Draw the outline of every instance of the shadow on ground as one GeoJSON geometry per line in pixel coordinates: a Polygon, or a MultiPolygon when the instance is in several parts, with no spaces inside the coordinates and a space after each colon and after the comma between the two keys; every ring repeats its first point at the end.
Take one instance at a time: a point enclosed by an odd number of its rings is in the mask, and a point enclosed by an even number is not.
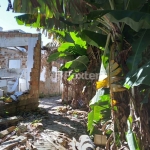
{"type": "MultiPolygon", "coordinates": [[[[43,119],[43,122],[44,128],[54,131],[58,131],[67,134],[71,139],[72,137],[79,138],[80,135],[85,134],[86,134],[86,122],[85,115],[83,114],[77,115],[79,114],[73,113],[68,114],[69,110],[64,113],[59,112],[59,107],[63,107],[62,106],[60,97],[52,97],[50,98],[46,98],[40,99],[40,103],[39,108],[45,109],[47,111],[47,115],[45,119],[43,119]]],[[[76,111],[78,111],[77,109],[76,111]]]]}

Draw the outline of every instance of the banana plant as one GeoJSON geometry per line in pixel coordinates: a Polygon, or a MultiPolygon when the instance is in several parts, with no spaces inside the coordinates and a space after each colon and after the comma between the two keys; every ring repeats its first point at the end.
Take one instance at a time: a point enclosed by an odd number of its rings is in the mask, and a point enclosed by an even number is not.
{"type": "MultiPolygon", "coordinates": [[[[104,42],[106,40],[106,36],[100,34],[96,34],[97,39],[90,39],[90,41],[91,45],[90,46],[86,40],[87,39],[89,39],[89,33],[95,35],[94,32],[85,31],[85,29],[82,33],[72,32],[59,31],[59,37],[63,41],[58,48],[57,52],[55,52],[49,56],[48,60],[49,62],[54,61],[58,59],[62,59],[66,61],[65,62],[61,67],[60,70],[64,72],[68,71],[70,76],[67,75],[68,78],[66,82],[71,85],[73,83],[79,82],[80,85],[81,86],[76,89],[81,93],[82,90],[82,94],[77,94],[79,92],[77,92],[73,95],[79,95],[77,96],[73,96],[74,100],[75,100],[77,99],[75,98],[80,96],[80,99],[84,100],[85,103],[87,103],[86,100],[87,98],[84,98],[85,93],[90,95],[88,97],[94,96],[92,95],[94,94],[88,94],[91,92],[89,85],[94,83],[96,81],[94,80],[90,80],[86,79],[83,77],[80,78],[81,72],[82,73],[88,73],[92,72],[93,73],[98,72],[100,60],[99,62],[100,55],[100,52],[103,51],[99,49],[100,45],[97,44],[96,40],[101,38],[104,42]],[[83,93],[83,88],[84,90],[86,87],[86,89],[83,93]],[[82,87],[83,82],[85,82],[83,86],[82,87]],[[70,83],[67,81],[71,81],[70,83]],[[70,80],[75,79],[72,81],[70,80]],[[76,74],[78,73],[80,73],[80,74],[76,74]],[[81,80],[82,84],[80,82],[81,80]],[[76,77],[78,78],[73,78],[76,77]]],[[[75,86],[77,85],[73,85],[71,86],[75,86]]],[[[54,32],[58,32],[58,31],[56,31],[54,32]]],[[[73,87],[74,89],[76,88],[74,87],[73,87]]],[[[95,89],[92,90],[95,91],[95,89]]],[[[75,104],[74,107],[76,107],[75,104]]]]}
{"type": "MultiPolygon", "coordinates": [[[[138,115],[142,120],[142,112],[138,104],[141,101],[135,101],[136,95],[140,94],[144,95],[146,90],[142,88],[139,93],[136,87],[136,94],[128,90],[114,92],[111,82],[111,68],[114,63],[119,65],[114,69],[123,70],[119,73],[119,77],[114,76],[117,80],[116,85],[125,85],[125,87],[132,88],[135,90],[135,85],[140,86],[146,83],[148,76],[146,76],[148,65],[145,64],[149,61],[144,61],[145,55],[145,50],[148,46],[150,26],[149,1],[145,0],[114,0],[82,0],[84,1],[79,0],[75,1],[57,0],[48,1],[40,0],[36,0],[36,4],[31,0],[24,1],[18,0],[14,0],[13,8],[15,12],[27,13],[16,17],[17,21],[19,24],[31,26],[44,29],[51,33],[54,30],[63,31],[61,30],[70,31],[77,31],[85,41],[92,45],[99,47],[105,47],[103,52],[102,63],[107,71],[109,90],[110,88],[110,106],[112,123],[114,127],[106,145],[107,149],[110,142],[114,149],[125,146],[121,141],[125,141],[124,135],[130,111],[128,110],[129,106],[133,106],[135,112],[134,114],[138,113],[138,115]],[[107,37],[107,39],[101,38],[95,40],[96,34],[107,37]],[[90,32],[94,32],[95,38],[90,34],[90,32]],[[110,137],[113,137],[113,141],[110,140],[110,137]],[[129,114],[125,114],[126,110],[129,114]],[[143,74],[140,72],[144,70],[143,74]],[[86,34],[83,33],[87,30],[86,34]],[[126,102],[124,99],[126,96],[126,102]]],[[[139,132],[141,133],[135,135],[139,141],[139,147],[146,149],[148,148],[146,142],[150,144],[150,140],[147,135],[148,129],[144,128],[139,132]],[[138,135],[142,135],[145,141],[142,141],[138,135]]],[[[93,107],[93,111],[95,110],[102,114],[101,110],[102,104],[97,104],[101,107],[93,107]]],[[[91,118],[89,117],[90,124],[88,129],[91,131],[93,130],[91,118]]],[[[139,127],[145,127],[145,120],[139,123],[139,127]]],[[[139,119],[135,119],[132,123],[137,122],[139,119]]],[[[100,120],[100,117],[96,118],[96,122],[100,120]]],[[[71,67],[72,62],[66,66],[71,67]]],[[[96,113],[91,113],[90,116],[92,116],[96,113]]],[[[122,86],[118,89],[124,89],[122,86]]],[[[102,125],[106,125],[104,121],[102,125]]],[[[131,150],[130,144],[128,146],[131,150]]],[[[101,100],[97,95],[96,97],[101,100]]],[[[133,118],[137,118],[136,116],[132,117],[133,118]]],[[[69,55],[66,52],[65,55],[69,55]]],[[[99,95],[98,93],[99,89],[96,94],[99,95]]]]}
{"type": "MultiPolygon", "coordinates": [[[[65,60],[67,61],[60,69],[63,71],[69,71],[71,70],[73,74],[87,71],[90,63],[91,62],[94,60],[99,60],[99,56],[97,59],[95,56],[95,55],[92,50],[91,46],[95,46],[98,48],[100,48],[100,46],[104,46],[105,41],[106,41],[106,35],[96,34],[97,39],[96,37],[95,39],[91,37],[90,38],[92,39],[89,39],[89,35],[89,34],[93,34],[93,37],[95,36],[95,33],[93,32],[84,30],[82,33],[70,32],[69,33],[62,31],[64,32],[63,37],[63,39],[67,42],[62,43],[58,48],[58,51],[50,55],[48,59],[49,62],[54,61],[60,58],[65,60]],[[98,45],[97,38],[103,40],[103,45],[98,45]],[[90,41],[89,43],[88,40],[90,41]],[[90,43],[90,46],[89,44],[90,43]]],[[[95,66],[97,62],[95,61],[95,66]]],[[[61,34],[60,31],[59,34],[61,34]]],[[[97,51],[100,52],[100,50],[97,51]]]]}

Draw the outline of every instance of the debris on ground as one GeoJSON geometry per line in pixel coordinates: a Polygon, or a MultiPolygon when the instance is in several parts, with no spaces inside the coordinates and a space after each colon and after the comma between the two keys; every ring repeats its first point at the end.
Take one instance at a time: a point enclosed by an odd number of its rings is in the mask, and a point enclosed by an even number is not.
{"type": "Polygon", "coordinates": [[[0,119],[0,125],[7,127],[2,131],[0,127],[0,150],[55,150],[83,150],[83,148],[89,148],[92,150],[96,149],[92,141],[86,132],[87,112],[79,110],[74,110],[68,106],[64,106],[60,104],[57,104],[57,98],[51,99],[41,99],[39,107],[36,111],[20,114],[20,116],[16,116],[7,118],[0,119]]]}
{"type": "Polygon", "coordinates": [[[2,118],[0,120],[0,125],[4,125],[9,126],[7,125],[11,126],[9,125],[14,125],[18,123],[20,121],[24,119],[20,116],[12,116],[14,117],[2,118]]]}

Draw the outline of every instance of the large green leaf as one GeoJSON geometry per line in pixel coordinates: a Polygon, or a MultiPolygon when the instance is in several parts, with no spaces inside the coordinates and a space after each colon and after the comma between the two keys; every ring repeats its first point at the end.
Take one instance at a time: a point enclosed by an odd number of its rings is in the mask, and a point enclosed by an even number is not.
{"type": "Polygon", "coordinates": [[[55,61],[60,58],[67,60],[71,60],[74,59],[74,55],[73,55],[69,53],[56,52],[52,54],[51,54],[48,59],[48,63],[49,62],[55,61]]]}
{"type": "Polygon", "coordinates": [[[77,34],[78,33],[72,32],[70,32],[70,35],[72,39],[73,39],[75,44],[80,45],[80,47],[86,49],[87,48],[86,41],[82,40],[77,34]]]}
{"type": "Polygon", "coordinates": [[[131,27],[133,30],[138,31],[141,29],[150,29],[150,14],[145,13],[141,12],[134,11],[122,10],[96,10],[91,12],[87,15],[87,19],[90,20],[96,19],[102,17],[102,16],[107,14],[107,16],[109,20],[110,21],[115,23],[122,22],[123,22],[131,27]]]}
{"type": "Polygon", "coordinates": [[[56,53],[51,54],[48,59],[48,62],[50,62],[54,61],[58,59],[60,55],[60,52],[56,52],[56,53]]]}
{"type": "Polygon", "coordinates": [[[86,49],[80,47],[80,45],[77,45],[76,43],[76,45],[73,43],[66,42],[66,43],[61,44],[59,48],[58,47],[58,52],[69,52],[75,54],[77,54],[81,56],[82,55],[86,55],[87,53],[86,54],[86,49]]]}
{"type": "Polygon", "coordinates": [[[135,132],[134,134],[132,130],[131,131],[131,126],[129,120],[127,120],[128,128],[128,133],[127,131],[126,136],[129,148],[131,149],[129,150],[140,150],[138,142],[136,138],[135,132]]]}
{"type": "Polygon", "coordinates": [[[130,10],[139,10],[143,7],[146,2],[147,4],[147,0],[129,0],[129,3],[127,9],[130,10]]]}
{"type": "Polygon", "coordinates": [[[94,112],[93,120],[98,121],[102,118],[101,114],[100,113],[101,109],[100,106],[94,106],[94,110],[93,108],[94,112]]]}
{"type": "Polygon", "coordinates": [[[149,44],[150,39],[149,41],[150,30],[144,30],[142,34],[138,40],[137,40],[133,43],[132,44],[132,54],[133,52],[132,56],[129,57],[127,61],[127,65],[128,65],[130,69],[130,73],[132,73],[136,70],[138,69],[138,65],[141,61],[142,57],[142,53],[146,48],[149,44]]]}
{"type": "Polygon", "coordinates": [[[105,3],[108,3],[110,1],[108,0],[86,0],[87,2],[95,4],[93,3],[98,4],[100,4],[101,5],[105,3]]]}
{"type": "Polygon", "coordinates": [[[133,86],[137,86],[142,84],[150,86],[149,78],[150,76],[150,62],[147,63],[143,66],[137,70],[130,76],[126,78],[126,82],[125,82],[124,86],[128,86],[129,84],[129,87],[133,86]]]}
{"type": "Polygon", "coordinates": [[[89,60],[87,56],[83,55],[84,56],[80,56],[78,57],[74,60],[66,62],[61,68],[61,70],[67,70],[65,69],[72,70],[78,70],[80,71],[78,72],[87,70],[87,65],[89,62],[89,60]]]}
{"type": "MultiPolygon", "coordinates": [[[[130,1],[126,0],[115,0],[113,1],[115,9],[116,10],[123,10],[127,8],[129,10],[140,10],[147,1],[148,0],[128,0],[130,1]]],[[[99,9],[100,7],[103,8],[105,10],[106,10],[110,9],[110,5],[109,0],[85,0],[89,2],[89,3],[92,2],[90,3],[95,3],[95,7],[96,5],[99,9]]]]}
{"type": "Polygon", "coordinates": [[[93,122],[94,114],[94,110],[92,110],[92,111],[88,113],[88,117],[87,130],[91,132],[90,133],[91,135],[94,129],[94,120],[93,122]]]}
{"type": "Polygon", "coordinates": [[[32,2],[31,4],[31,0],[22,0],[24,1],[20,0],[14,0],[13,7],[14,11],[18,13],[34,13],[32,14],[37,13],[38,13],[38,8],[33,7],[32,2]]]}
{"type": "MultiPolygon", "coordinates": [[[[41,24],[45,24],[44,28],[47,29],[55,28],[56,29],[64,29],[70,31],[88,28],[89,30],[95,29],[99,32],[98,30],[99,30],[96,25],[91,29],[90,26],[92,26],[92,24],[95,24],[95,22],[94,22],[91,24],[89,23],[87,24],[89,27],[86,27],[86,22],[85,18],[83,16],[85,8],[85,6],[87,10],[87,8],[86,4],[87,4],[89,8],[88,2],[83,4],[82,2],[82,8],[81,7],[81,2],[79,1],[78,0],[75,4],[73,1],[69,1],[69,3],[66,2],[68,1],[56,0],[58,1],[53,0],[51,1],[37,0],[36,3],[33,3],[31,4],[32,1],[28,0],[22,3],[21,4],[21,0],[14,0],[14,8],[16,12],[31,13],[38,15],[37,14],[39,13],[43,15],[44,17],[41,18],[41,22],[41,24]],[[66,15],[67,13],[67,16],[64,16],[64,11],[66,15]],[[63,8],[62,7],[62,3],[64,3],[63,8]],[[31,11],[29,11],[29,7],[31,11]],[[34,13],[32,12],[34,9],[34,13]],[[34,5],[36,6],[31,6],[34,5]],[[43,22],[44,20],[44,23],[42,23],[43,22]],[[45,20],[44,19],[45,16],[45,20]]],[[[106,4],[106,6],[109,6],[109,4],[108,0],[103,0],[105,1],[95,1],[95,3],[100,4],[106,4]]],[[[119,1],[115,1],[115,2],[116,7],[119,3],[119,5],[124,3],[119,1]]],[[[91,6],[90,11],[93,9],[97,9],[91,6]]],[[[104,9],[108,9],[111,7],[105,7],[104,5],[104,9]]],[[[25,23],[25,22],[24,20],[24,24],[27,25],[29,24],[25,23]]],[[[30,26],[32,23],[31,21],[30,26]]]]}
{"type": "Polygon", "coordinates": [[[96,93],[96,94],[91,101],[90,104],[89,104],[92,110],[91,111],[88,115],[88,132],[89,130],[91,135],[94,129],[94,124],[98,123],[101,119],[102,122],[105,122],[109,120],[110,118],[111,113],[110,100],[109,89],[105,89],[107,88],[103,89],[99,89],[96,93]]]}
{"type": "MultiPolygon", "coordinates": [[[[18,24],[21,25],[25,25],[30,24],[30,25],[36,22],[37,20],[37,16],[38,18],[37,14],[31,14],[33,15],[29,14],[23,14],[25,15],[20,15],[15,17],[18,24]]],[[[37,27],[38,27],[38,26],[37,25],[37,27]]]]}
{"type": "Polygon", "coordinates": [[[110,9],[110,7],[109,0],[86,0],[87,3],[88,1],[88,3],[93,5],[97,8],[110,9]]]}
{"type": "Polygon", "coordinates": [[[75,46],[74,43],[71,43],[67,42],[62,44],[61,44],[58,49],[59,52],[63,52],[67,51],[70,47],[74,47],[75,46]]]}
{"type": "MultiPolygon", "coordinates": [[[[87,21],[85,16],[90,12],[92,12],[88,16],[89,19],[92,14],[94,14],[94,18],[100,17],[104,15],[109,12],[110,16],[108,15],[110,21],[115,22],[124,22],[130,26],[137,31],[141,28],[141,25],[143,26],[142,28],[149,28],[149,18],[148,14],[146,15],[145,16],[136,12],[124,11],[120,11],[116,12],[115,10],[111,11],[109,10],[110,8],[109,0],[87,0],[86,2],[78,0],[74,1],[54,0],[49,1],[47,0],[34,0],[36,1],[30,0],[14,0],[14,10],[15,12],[19,12],[37,15],[38,18],[38,13],[43,16],[40,20],[40,26],[35,25],[34,23],[34,27],[40,27],[46,29],[53,29],[51,28],[66,30],[70,31],[86,29],[93,31],[92,30],[99,32],[98,26],[95,23],[95,21],[91,23],[87,21]],[[104,10],[102,13],[99,9],[97,14],[97,12],[93,12],[93,10],[97,10],[98,8],[103,8],[104,10]],[[141,18],[140,20],[136,21],[135,17],[136,18],[141,18]]],[[[128,6],[129,10],[138,10],[145,4],[146,0],[141,1],[139,0],[130,0],[129,4],[128,6]]],[[[120,10],[124,8],[127,2],[128,1],[120,0],[115,0],[114,2],[115,8],[120,10]]],[[[26,26],[32,25],[32,22],[28,21],[28,24],[22,17],[22,23],[20,23],[19,19],[19,15],[18,17],[18,22],[21,24],[28,25],[26,26]]],[[[88,20],[93,20],[93,16],[92,18],[88,20]]]]}
{"type": "Polygon", "coordinates": [[[73,48],[72,46],[72,51],[77,54],[81,56],[83,55],[87,55],[87,53],[86,49],[79,47],[81,46],[76,44],[73,48]]]}
{"type": "Polygon", "coordinates": [[[94,32],[86,30],[83,30],[81,34],[82,38],[87,41],[88,44],[91,45],[95,46],[99,48],[100,47],[104,47],[106,43],[107,36],[105,35],[104,35],[94,32]]]}
{"type": "Polygon", "coordinates": [[[38,13],[39,12],[42,14],[46,14],[48,16],[57,15],[54,13],[58,12],[63,13],[63,10],[60,11],[60,6],[59,8],[60,4],[59,1],[63,1],[61,0],[50,0],[52,1],[44,0],[23,0],[25,1],[19,0],[14,0],[13,6],[16,13],[17,12],[28,13],[32,13],[33,9],[34,11],[34,12],[38,13]]]}
{"type": "Polygon", "coordinates": [[[43,28],[47,30],[57,29],[56,30],[59,28],[60,30],[73,31],[78,30],[80,29],[78,24],[75,24],[66,19],[62,17],[57,18],[53,17],[54,18],[48,17],[47,17],[44,15],[39,13],[36,13],[32,14],[26,14],[20,15],[15,17],[18,24],[20,25],[31,26],[37,28],[43,28]]]}
{"type": "Polygon", "coordinates": [[[149,44],[149,40],[150,30],[144,30],[142,34],[138,40],[137,40],[133,43],[132,44],[132,50],[133,52],[132,56],[130,56],[127,60],[127,65],[129,66],[130,70],[130,71],[127,75],[126,80],[124,84],[125,87],[130,88],[132,86],[137,86],[141,84],[144,84],[149,86],[150,85],[148,81],[147,75],[149,74],[149,61],[146,65],[142,66],[139,70],[138,67],[138,66],[141,61],[142,57],[142,53],[146,48],[149,44]]]}
{"type": "Polygon", "coordinates": [[[86,65],[89,63],[89,60],[87,56],[83,55],[84,56],[80,56],[74,60],[73,61],[72,65],[71,66],[72,69],[81,69],[81,66],[83,70],[88,68],[87,67],[86,65]]]}
{"type": "Polygon", "coordinates": [[[87,45],[86,41],[82,40],[77,33],[73,32],[68,33],[70,34],[70,38],[75,42],[73,43],[68,43],[70,42],[62,43],[61,45],[58,49],[59,52],[70,51],[68,52],[73,52],[75,54],[81,55],[85,55],[87,54],[86,50],[87,48],[86,44],[87,45]]]}
{"type": "MultiPolygon", "coordinates": [[[[90,102],[89,106],[90,104],[90,106],[95,105],[96,105],[100,102],[98,101],[105,100],[103,99],[101,99],[101,95],[102,96],[109,94],[109,89],[107,88],[102,88],[97,90],[95,95],[90,102]]],[[[106,100],[109,101],[109,99],[104,99],[106,100]]],[[[104,96],[104,98],[105,98],[105,97],[104,96]]],[[[107,96],[107,98],[108,98],[108,97],[107,96]]]]}
{"type": "Polygon", "coordinates": [[[70,41],[71,38],[73,42],[69,43],[71,42],[62,43],[60,47],[58,49],[59,52],[65,52],[67,51],[75,53],[73,54],[83,55],[87,55],[86,48],[87,50],[87,45],[86,41],[82,40],[79,36],[78,33],[72,32],[70,32],[69,35],[67,34],[64,35],[64,38],[68,37],[69,41],[70,41]],[[70,36],[70,39],[69,37],[70,36]]]}
{"type": "Polygon", "coordinates": [[[91,134],[94,128],[94,125],[100,121],[101,118],[102,120],[103,116],[101,113],[101,107],[97,105],[95,106],[94,106],[92,111],[88,114],[88,121],[87,128],[88,126],[88,131],[90,131],[90,135],[91,134]]]}

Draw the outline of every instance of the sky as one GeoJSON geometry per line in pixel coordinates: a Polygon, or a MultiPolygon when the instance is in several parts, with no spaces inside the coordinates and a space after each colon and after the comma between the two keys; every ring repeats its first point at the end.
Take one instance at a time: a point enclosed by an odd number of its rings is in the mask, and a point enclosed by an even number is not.
{"type": "MultiPolygon", "coordinates": [[[[4,32],[6,30],[20,29],[26,32],[31,33],[38,33],[40,32],[36,31],[36,28],[27,27],[23,25],[18,25],[14,17],[20,15],[19,13],[13,13],[12,10],[8,11],[6,11],[8,4],[8,0],[0,0],[0,27],[2,27],[4,32]]],[[[42,34],[42,41],[43,45],[45,45],[49,42],[51,41],[51,40],[44,36],[46,35],[42,34]]],[[[12,1],[13,3],[13,0],[12,1]]]]}

